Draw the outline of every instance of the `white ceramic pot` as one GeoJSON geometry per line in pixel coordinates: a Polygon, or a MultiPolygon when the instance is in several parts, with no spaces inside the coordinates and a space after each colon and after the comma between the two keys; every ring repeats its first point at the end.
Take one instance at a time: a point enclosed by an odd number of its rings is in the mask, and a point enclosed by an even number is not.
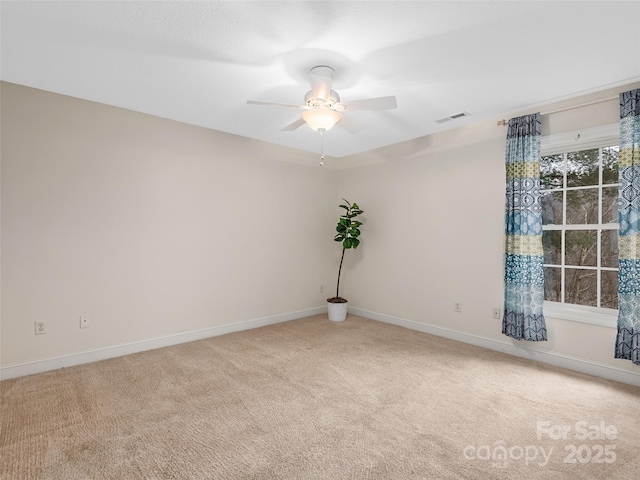
{"type": "Polygon", "coordinates": [[[347,314],[347,302],[341,303],[337,303],[327,302],[328,312],[328,316],[329,320],[334,321],[345,321],[347,314]]]}

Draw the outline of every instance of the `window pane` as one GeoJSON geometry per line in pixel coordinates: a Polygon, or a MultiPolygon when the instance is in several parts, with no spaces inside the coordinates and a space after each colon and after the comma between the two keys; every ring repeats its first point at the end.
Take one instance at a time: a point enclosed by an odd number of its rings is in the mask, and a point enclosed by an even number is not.
{"type": "Polygon", "coordinates": [[[619,146],[609,146],[540,157],[541,181],[541,202],[543,230],[544,280],[545,300],[579,305],[618,309],[618,293],[619,241],[617,228],[599,229],[598,224],[618,224],[619,146]]]}
{"type": "Polygon", "coordinates": [[[618,187],[606,187],[608,188],[603,188],[602,223],[618,223],[619,219],[618,214],[618,187]]]}
{"type": "Polygon", "coordinates": [[[618,246],[618,230],[603,230],[601,233],[601,266],[604,267],[618,268],[618,257],[619,253],[618,246]]]}
{"type": "Polygon", "coordinates": [[[562,231],[550,231],[543,231],[542,240],[543,244],[544,264],[561,265],[561,245],[562,231]]]}
{"type": "Polygon", "coordinates": [[[609,147],[603,148],[603,184],[618,183],[618,166],[619,146],[609,147]]]}
{"type": "Polygon", "coordinates": [[[566,224],[598,224],[598,188],[591,189],[572,190],[566,192],[567,196],[567,204],[566,211],[567,219],[566,224]]]}
{"type": "Polygon", "coordinates": [[[561,302],[561,268],[544,267],[544,296],[545,300],[550,301],[561,302]]]}
{"type": "Polygon", "coordinates": [[[558,154],[559,155],[543,156],[540,160],[540,173],[541,189],[548,189],[561,188],[563,185],[563,162],[562,155],[558,154]]]}
{"type": "Polygon", "coordinates": [[[597,258],[597,230],[578,230],[576,231],[565,231],[565,265],[570,266],[596,266],[597,258]]]}
{"type": "Polygon", "coordinates": [[[557,191],[553,192],[541,193],[541,199],[542,217],[543,225],[552,224],[559,225],[563,223],[563,207],[562,203],[563,199],[563,191],[557,191]]]}
{"type": "Polygon", "coordinates": [[[589,306],[597,306],[597,273],[595,270],[575,269],[567,268],[565,273],[566,277],[565,282],[565,303],[577,304],[589,306]]]}
{"type": "Polygon", "coordinates": [[[616,309],[618,308],[618,271],[601,271],[601,307],[616,309]]]}
{"type": "Polygon", "coordinates": [[[567,154],[567,187],[587,186],[599,184],[599,170],[598,165],[599,149],[592,149],[576,152],[571,152],[567,154]]]}

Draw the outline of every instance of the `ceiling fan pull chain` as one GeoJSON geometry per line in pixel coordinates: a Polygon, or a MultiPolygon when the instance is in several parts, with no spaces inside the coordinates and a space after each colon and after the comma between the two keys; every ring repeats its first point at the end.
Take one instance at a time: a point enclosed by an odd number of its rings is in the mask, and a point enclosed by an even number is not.
{"type": "Polygon", "coordinates": [[[318,165],[322,166],[324,165],[324,161],[323,142],[323,134],[325,130],[326,129],[318,129],[318,130],[320,134],[320,151],[321,155],[320,160],[320,164],[318,165]]]}

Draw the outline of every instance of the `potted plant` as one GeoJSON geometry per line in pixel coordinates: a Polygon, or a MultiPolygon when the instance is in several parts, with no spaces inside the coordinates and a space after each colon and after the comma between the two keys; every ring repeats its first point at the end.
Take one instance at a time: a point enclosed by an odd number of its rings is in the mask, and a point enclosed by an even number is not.
{"type": "Polygon", "coordinates": [[[342,321],[346,319],[347,311],[347,300],[341,297],[339,293],[341,272],[346,249],[356,249],[360,243],[359,237],[362,232],[358,229],[363,223],[354,219],[363,212],[356,202],[352,204],[343,198],[344,203],[338,206],[346,211],[340,217],[336,229],[337,233],[334,238],[334,241],[342,243],[342,253],[338,272],[336,292],[335,297],[327,298],[328,314],[329,319],[333,321],[342,321]]]}

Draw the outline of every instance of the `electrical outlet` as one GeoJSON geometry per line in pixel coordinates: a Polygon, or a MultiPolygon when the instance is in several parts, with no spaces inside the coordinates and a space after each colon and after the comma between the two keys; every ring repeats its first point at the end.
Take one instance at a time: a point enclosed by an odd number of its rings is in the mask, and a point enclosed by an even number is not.
{"type": "Polygon", "coordinates": [[[319,292],[320,290],[320,293],[323,293],[324,291],[324,286],[322,283],[320,286],[319,292]]]}
{"type": "Polygon", "coordinates": [[[501,309],[497,307],[495,308],[493,308],[492,314],[492,318],[496,320],[501,320],[501,309]]]}
{"type": "Polygon", "coordinates": [[[35,335],[39,335],[46,334],[46,322],[44,321],[35,321],[35,335]]]}
{"type": "Polygon", "coordinates": [[[454,311],[457,313],[461,313],[462,311],[462,303],[460,302],[455,302],[454,305],[454,311]]]}
{"type": "Polygon", "coordinates": [[[86,328],[90,327],[90,319],[89,315],[81,315],[80,318],[80,328],[86,328]]]}

